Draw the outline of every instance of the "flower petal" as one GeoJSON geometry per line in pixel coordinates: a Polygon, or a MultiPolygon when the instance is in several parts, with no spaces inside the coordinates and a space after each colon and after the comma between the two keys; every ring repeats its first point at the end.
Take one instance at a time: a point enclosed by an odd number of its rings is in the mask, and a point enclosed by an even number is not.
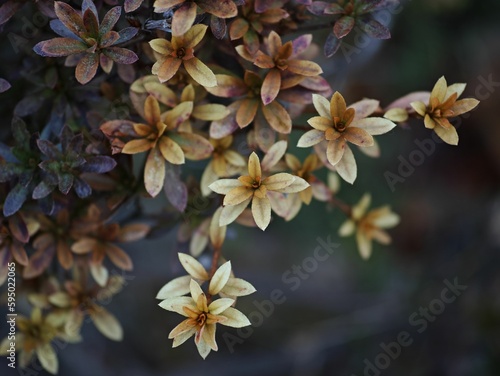
{"type": "Polygon", "coordinates": [[[344,133],[344,137],[347,141],[359,146],[364,147],[368,147],[374,145],[374,140],[372,136],[365,130],[360,128],[354,127],[348,127],[344,133]]]}
{"type": "Polygon", "coordinates": [[[251,152],[253,153],[249,156],[248,165],[248,172],[250,177],[255,180],[260,179],[262,174],[260,162],[259,158],[255,152],[251,152]]]}
{"type": "Polygon", "coordinates": [[[453,111],[453,116],[457,116],[470,111],[476,107],[480,102],[477,100],[473,98],[468,98],[460,100],[459,100],[454,103],[454,105],[449,110],[453,111]]]}
{"type": "Polygon", "coordinates": [[[224,311],[232,305],[235,301],[234,299],[226,298],[221,298],[212,302],[209,306],[209,310],[211,314],[218,315],[224,311]]]}
{"type": "Polygon", "coordinates": [[[292,127],[292,122],[290,116],[284,107],[276,101],[273,101],[266,106],[262,107],[262,111],[265,118],[272,128],[278,132],[284,134],[290,134],[292,127]]]}
{"type": "Polygon", "coordinates": [[[344,138],[338,138],[340,139],[330,141],[328,142],[327,153],[327,158],[329,163],[333,166],[337,165],[342,158],[344,154],[346,147],[347,147],[346,142],[344,138]]]}
{"type": "Polygon", "coordinates": [[[224,198],[223,204],[226,206],[227,205],[236,205],[252,197],[254,192],[252,188],[244,186],[240,186],[235,188],[228,192],[224,198]]]}
{"type": "Polygon", "coordinates": [[[178,253],[178,257],[183,267],[188,273],[191,277],[195,279],[204,281],[209,279],[209,275],[201,263],[199,262],[193,257],[185,253],[178,253]]]}
{"type": "Polygon", "coordinates": [[[43,368],[49,372],[53,374],[58,374],[58,361],[56,353],[50,343],[44,343],[39,345],[35,348],[37,356],[43,368]]]}
{"type": "Polygon", "coordinates": [[[188,317],[186,313],[183,308],[186,307],[193,311],[197,311],[196,305],[192,298],[187,296],[182,296],[178,297],[170,298],[164,300],[157,305],[166,310],[177,313],[183,316],[188,317]]]}
{"type": "Polygon", "coordinates": [[[243,186],[242,185],[242,183],[237,179],[221,179],[209,185],[209,188],[213,191],[219,194],[226,194],[231,190],[237,187],[243,186]]]}
{"type": "Polygon", "coordinates": [[[447,91],[447,84],[446,80],[443,75],[436,83],[432,91],[431,90],[430,100],[432,101],[433,98],[435,98],[441,103],[445,101],[445,99],[447,91]]]}
{"type": "Polygon", "coordinates": [[[220,314],[220,316],[223,316],[227,318],[227,320],[221,322],[221,324],[227,326],[236,328],[240,328],[242,327],[251,325],[250,321],[248,319],[243,313],[236,309],[230,307],[220,314]]]}
{"type": "Polygon", "coordinates": [[[315,129],[308,131],[301,136],[298,142],[297,146],[302,148],[314,146],[324,140],[325,140],[325,133],[322,131],[315,129]]]}
{"type": "Polygon", "coordinates": [[[356,239],[359,252],[361,256],[364,260],[368,260],[371,255],[372,251],[372,244],[371,240],[361,231],[359,229],[356,233],[356,239]]]}
{"type": "Polygon", "coordinates": [[[330,102],[330,115],[332,119],[335,117],[343,118],[344,114],[346,110],[346,104],[345,100],[341,94],[337,91],[333,95],[330,102]]]}
{"type": "Polygon", "coordinates": [[[455,127],[452,126],[448,128],[447,129],[440,126],[436,126],[434,129],[435,133],[445,142],[448,144],[453,145],[458,145],[459,138],[455,127]]]}
{"type": "Polygon", "coordinates": [[[331,119],[330,108],[330,104],[327,98],[324,97],[318,94],[313,94],[312,97],[313,104],[316,110],[319,114],[322,117],[326,118],[331,119]]]}
{"type": "Polygon", "coordinates": [[[144,173],[144,180],[146,191],[153,197],[157,196],[163,187],[165,175],[165,160],[162,155],[158,147],[154,147],[149,153],[146,161],[144,173]]]}
{"type": "Polygon", "coordinates": [[[251,294],[257,290],[248,282],[242,279],[230,277],[223,288],[220,292],[226,295],[235,297],[244,296],[251,294]]]}
{"type": "Polygon", "coordinates": [[[387,119],[381,118],[369,117],[371,118],[366,118],[353,121],[350,126],[365,130],[368,134],[373,135],[379,135],[384,134],[396,127],[396,124],[391,121],[387,119]]]}
{"type": "Polygon", "coordinates": [[[254,196],[252,200],[252,214],[255,221],[257,225],[260,229],[264,231],[269,224],[271,219],[271,205],[267,197],[261,198],[254,196]]]}
{"type": "Polygon", "coordinates": [[[251,200],[252,199],[248,199],[237,205],[235,205],[225,206],[222,210],[219,224],[220,226],[224,226],[229,224],[233,222],[245,209],[248,205],[251,200]]]}
{"type": "Polygon", "coordinates": [[[185,68],[189,75],[197,82],[201,85],[205,87],[213,87],[217,85],[217,80],[214,74],[210,68],[209,68],[202,62],[198,58],[194,57],[190,59],[183,62],[185,68]]]}
{"type": "Polygon", "coordinates": [[[190,292],[189,285],[192,278],[189,274],[185,276],[177,277],[166,284],[160,289],[155,299],[161,299],[163,300],[169,298],[181,296],[186,294],[190,292]]]}
{"type": "Polygon", "coordinates": [[[123,338],[123,330],[120,323],[113,315],[103,308],[99,306],[99,309],[93,311],[90,316],[94,324],[99,331],[106,337],[112,340],[117,341],[121,341],[123,338]]]}
{"type": "Polygon", "coordinates": [[[340,162],[335,165],[337,172],[343,179],[349,183],[353,184],[357,176],[357,167],[355,159],[351,149],[346,145],[345,149],[344,154],[340,162]]]}

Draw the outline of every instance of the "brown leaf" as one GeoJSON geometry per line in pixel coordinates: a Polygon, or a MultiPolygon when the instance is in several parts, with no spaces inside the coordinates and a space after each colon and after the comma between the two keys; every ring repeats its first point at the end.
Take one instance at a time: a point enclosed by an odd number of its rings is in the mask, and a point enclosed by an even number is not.
{"type": "Polygon", "coordinates": [[[285,134],[290,134],[292,127],[292,122],[290,117],[288,113],[283,106],[281,106],[276,100],[266,106],[262,107],[262,111],[265,118],[269,123],[273,129],[280,133],[285,134]]]}
{"type": "Polygon", "coordinates": [[[217,80],[214,74],[210,68],[206,66],[203,62],[195,57],[184,61],[184,67],[190,76],[197,82],[201,85],[205,87],[212,87],[217,85],[217,80]]]}
{"type": "Polygon", "coordinates": [[[256,115],[257,111],[259,107],[259,103],[257,99],[253,98],[242,99],[236,113],[236,121],[240,128],[243,128],[250,124],[254,119],[256,115]]]}
{"type": "Polygon", "coordinates": [[[206,12],[214,15],[221,18],[228,18],[235,17],[238,13],[236,5],[232,0],[197,0],[197,3],[200,8],[206,12]]]}
{"type": "Polygon", "coordinates": [[[196,17],[196,11],[197,7],[195,2],[184,2],[175,12],[172,21],[171,25],[172,35],[177,36],[182,36],[190,29],[194,22],[196,17]]]}
{"type": "Polygon", "coordinates": [[[203,137],[199,135],[191,133],[181,132],[176,133],[178,134],[172,134],[171,137],[183,150],[186,158],[193,160],[199,160],[204,159],[209,157],[213,151],[213,147],[209,141],[203,137]]]}
{"type": "Polygon", "coordinates": [[[94,53],[92,54],[87,53],[83,57],[78,63],[76,68],[75,75],[77,81],[81,84],[85,84],[89,82],[95,75],[97,71],[99,64],[98,54],[94,53]]]}
{"type": "Polygon", "coordinates": [[[114,264],[121,269],[127,271],[131,271],[133,268],[133,264],[130,258],[122,249],[115,245],[111,243],[107,243],[105,246],[106,253],[110,260],[114,264]]]}
{"type": "Polygon", "coordinates": [[[262,101],[265,106],[269,104],[274,101],[279,92],[281,85],[281,72],[277,69],[271,69],[266,76],[263,82],[261,89],[261,97],[262,101]]]}

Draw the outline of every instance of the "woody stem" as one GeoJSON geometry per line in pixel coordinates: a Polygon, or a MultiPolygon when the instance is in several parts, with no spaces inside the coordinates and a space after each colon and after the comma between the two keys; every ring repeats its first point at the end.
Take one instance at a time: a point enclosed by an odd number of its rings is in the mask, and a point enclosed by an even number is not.
{"type": "Polygon", "coordinates": [[[337,207],[349,218],[351,217],[352,213],[352,208],[347,204],[341,200],[336,197],[337,196],[332,195],[330,198],[329,203],[337,207]]]}

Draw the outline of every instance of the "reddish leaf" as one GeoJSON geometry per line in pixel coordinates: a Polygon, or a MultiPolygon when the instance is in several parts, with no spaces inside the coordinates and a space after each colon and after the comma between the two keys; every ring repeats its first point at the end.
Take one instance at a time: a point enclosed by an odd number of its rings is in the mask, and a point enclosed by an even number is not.
{"type": "Polygon", "coordinates": [[[88,48],[85,44],[80,41],[68,38],[53,38],[53,39],[45,41],[40,42],[34,46],[33,50],[38,54],[42,56],[51,57],[57,57],[66,56],[78,53],[84,52],[88,48]]]}
{"type": "Polygon", "coordinates": [[[98,54],[86,54],[78,63],[75,73],[76,78],[79,83],[84,84],[88,83],[96,74],[99,63],[98,54]]]}
{"type": "Polygon", "coordinates": [[[389,30],[388,28],[377,21],[373,19],[363,25],[363,28],[366,33],[373,38],[380,39],[390,39],[391,35],[389,30]]]}
{"type": "Polygon", "coordinates": [[[138,56],[134,52],[124,48],[116,47],[110,47],[103,50],[103,53],[114,61],[120,64],[132,64],[138,60],[138,56]]]}
{"type": "Polygon", "coordinates": [[[336,21],[333,29],[335,36],[339,39],[340,39],[346,36],[353,28],[355,23],[355,19],[353,17],[347,16],[343,16],[338,20],[336,21]]]}

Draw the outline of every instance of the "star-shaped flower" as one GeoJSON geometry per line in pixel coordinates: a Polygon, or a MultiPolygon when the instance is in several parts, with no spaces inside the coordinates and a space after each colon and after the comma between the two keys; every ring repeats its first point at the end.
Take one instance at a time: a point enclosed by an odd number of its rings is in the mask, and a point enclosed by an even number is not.
{"type": "Polygon", "coordinates": [[[448,86],[446,80],[443,75],[436,83],[430,95],[429,103],[426,107],[425,103],[420,101],[412,102],[411,105],[418,114],[424,117],[425,127],[434,130],[437,135],[445,142],[452,145],[458,145],[458,135],[456,130],[449,121],[449,119],[470,111],[478,105],[479,101],[473,98],[467,98],[460,100],[456,100],[465,90],[466,84],[455,84],[448,86]]]}
{"type": "Polygon", "coordinates": [[[313,94],[313,103],[320,116],[315,116],[307,121],[314,129],[307,132],[299,139],[297,147],[308,147],[316,145],[323,141],[327,141],[328,143],[326,154],[328,162],[333,166],[335,166],[339,175],[347,181],[353,183],[356,178],[357,168],[353,153],[349,147],[348,142],[361,147],[368,147],[374,144],[373,135],[378,135],[386,133],[396,126],[392,121],[383,118],[367,117],[367,113],[358,112],[352,107],[348,108],[343,97],[339,92],[335,92],[332,97],[330,102],[325,98],[317,94],[313,94]]]}
{"type": "MultiPolygon", "coordinates": [[[[169,339],[173,339],[173,347],[177,347],[194,335],[197,348],[201,356],[205,359],[212,349],[217,352],[218,348],[215,337],[217,323],[231,327],[238,328],[250,325],[250,322],[246,316],[238,310],[230,306],[234,304],[234,299],[226,298],[221,298],[210,302],[198,283],[191,278],[190,285],[190,297],[182,296],[163,300],[159,305],[166,310],[176,312],[187,318],[174,328],[169,334],[169,339]]],[[[218,287],[212,289],[211,296],[218,292],[218,287]]],[[[212,281],[217,278],[215,274],[212,281]]]]}
{"type": "Polygon", "coordinates": [[[268,192],[295,193],[305,190],[310,185],[303,178],[286,173],[278,173],[267,177],[263,177],[259,158],[254,151],[249,157],[248,166],[248,175],[241,176],[237,179],[222,179],[215,182],[208,187],[215,192],[226,195],[223,202],[224,206],[221,214],[220,225],[226,225],[231,223],[243,212],[250,202],[252,202],[252,215],[258,227],[264,231],[269,224],[271,219],[271,203],[272,197],[268,196],[268,192]]]}
{"type": "Polygon", "coordinates": [[[173,36],[171,41],[159,38],[151,40],[149,43],[151,47],[156,53],[157,61],[153,66],[152,73],[158,76],[160,82],[165,82],[171,79],[179,69],[182,64],[189,75],[197,82],[201,85],[207,87],[213,87],[217,85],[217,81],[215,76],[211,69],[206,66],[203,62],[194,56],[194,49],[201,41],[206,33],[207,25],[198,24],[190,28],[185,34],[178,36],[173,36]]]}
{"type": "Polygon", "coordinates": [[[391,240],[390,236],[384,229],[395,227],[400,221],[399,215],[391,211],[390,206],[384,206],[368,211],[371,202],[371,198],[370,194],[366,194],[361,199],[359,203],[352,208],[351,218],[344,222],[339,229],[339,236],[349,236],[356,232],[356,240],[360,254],[363,259],[368,259],[372,252],[372,240],[375,240],[384,245],[390,244],[391,240]]]}

